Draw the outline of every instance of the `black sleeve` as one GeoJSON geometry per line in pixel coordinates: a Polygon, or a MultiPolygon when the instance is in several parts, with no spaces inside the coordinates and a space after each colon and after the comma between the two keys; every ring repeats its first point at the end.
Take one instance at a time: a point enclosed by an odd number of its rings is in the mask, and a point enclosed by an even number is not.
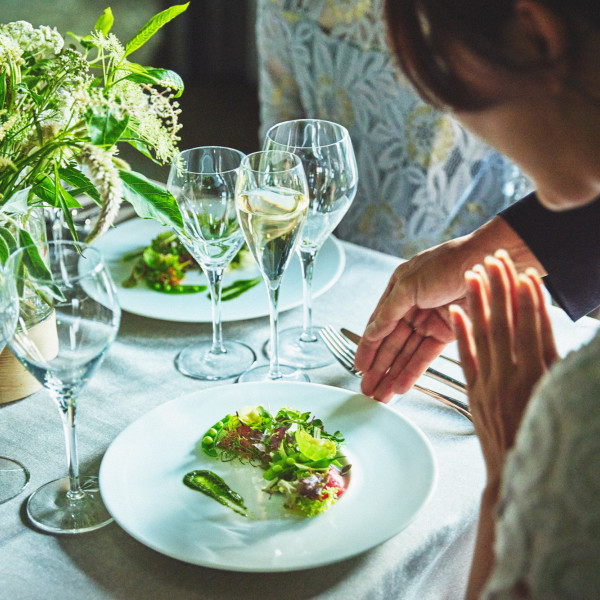
{"type": "Polygon", "coordinates": [[[579,208],[565,211],[552,211],[545,208],[533,193],[499,213],[523,240],[545,269],[547,274],[543,281],[557,304],[562,307],[572,320],[576,320],[600,306],[600,197],[589,204],[579,208]]]}

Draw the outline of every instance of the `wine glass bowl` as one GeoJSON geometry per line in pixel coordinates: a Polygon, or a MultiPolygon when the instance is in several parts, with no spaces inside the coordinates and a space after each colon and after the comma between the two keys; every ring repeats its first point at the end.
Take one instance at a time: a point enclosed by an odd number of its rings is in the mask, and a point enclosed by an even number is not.
{"type": "MultiPolygon", "coordinates": [[[[13,335],[17,323],[18,313],[18,297],[14,279],[0,267],[0,354],[4,349],[6,339],[13,335]]],[[[23,491],[29,481],[30,475],[26,467],[18,461],[12,458],[0,456],[0,504],[13,498],[23,491]]]]}
{"type": "MultiPolygon", "coordinates": [[[[314,263],[323,244],[347,212],[355,196],[358,182],[357,165],[351,140],[348,131],[342,125],[321,119],[297,119],[276,124],[267,131],[263,148],[267,150],[277,150],[292,152],[301,159],[307,179],[309,198],[309,206],[305,226],[297,250],[302,266],[304,305],[303,326],[283,330],[280,335],[280,357],[283,362],[306,369],[324,366],[333,362],[332,356],[315,332],[312,321],[312,278],[314,263]]],[[[269,343],[266,348],[268,353],[270,349],[269,343]]]]}
{"type": "Polygon", "coordinates": [[[246,242],[260,270],[266,285],[269,297],[272,353],[269,366],[258,366],[246,371],[238,381],[291,380],[308,381],[307,375],[296,369],[279,363],[278,351],[278,298],[282,278],[299,241],[308,209],[308,193],[306,177],[300,159],[289,152],[273,151],[260,151],[243,158],[236,188],[236,205],[238,217],[246,242]]]}
{"type": "Polygon", "coordinates": [[[176,356],[175,363],[179,371],[188,376],[205,380],[219,380],[238,376],[254,362],[256,357],[254,351],[238,340],[223,340],[221,316],[221,287],[224,272],[243,244],[244,240],[237,217],[235,205],[235,188],[239,166],[245,154],[231,148],[208,146],[186,150],[180,153],[171,167],[167,186],[177,201],[183,220],[183,227],[175,230],[180,240],[204,271],[209,284],[212,310],[212,340],[199,342],[184,349],[176,356]]]}
{"type": "Polygon", "coordinates": [[[18,326],[7,342],[14,354],[25,367],[48,391],[60,410],[65,435],[69,476],[46,483],[30,496],[27,503],[27,513],[31,521],[42,530],[55,533],[79,533],[96,529],[113,520],[103,504],[96,477],[84,477],[79,474],[76,434],[76,409],[80,392],[96,370],[117,334],[121,315],[113,282],[98,250],[85,244],[71,241],[55,241],[45,246],[39,254],[30,247],[21,248],[9,257],[6,267],[15,279],[20,298],[18,326]],[[45,336],[40,336],[40,325],[45,329],[45,336]],[[40,303],[48,308],[40,312],[40,303]]]}

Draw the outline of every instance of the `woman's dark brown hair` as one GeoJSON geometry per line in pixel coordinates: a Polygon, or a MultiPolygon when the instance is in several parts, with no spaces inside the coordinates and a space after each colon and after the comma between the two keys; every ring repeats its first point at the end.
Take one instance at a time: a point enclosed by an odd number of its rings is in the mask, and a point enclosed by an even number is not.
{"type": "MultiPolygon", "coordinates": [[[[425,100],[438,107],[448,106],[460,110],[477,110],[493,104],[494,100],[479,96],[453,72],[450,59],[452,44],[459,42],[490,63],[508,71],[530,72],[552,66],[549,62],[530,64],[508,54],[505,35],[513,15],[515,0],[387,0],[385,11],[391,45],[397,56],[403,71],[425,100]]],[[[556,15],[563,23],[567,44],[567,58],[575,65],[580,47],[581,23],[586,23],[588,27],[600,28],[600,5],[598,0],[537,0],[556,15]]]]}

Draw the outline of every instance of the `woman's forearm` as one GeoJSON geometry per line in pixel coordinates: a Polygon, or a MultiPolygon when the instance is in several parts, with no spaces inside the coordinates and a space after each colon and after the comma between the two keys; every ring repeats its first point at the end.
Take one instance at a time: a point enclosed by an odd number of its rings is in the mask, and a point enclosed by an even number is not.
{"type": "Polygon", "coordinates": [[[530,267],[534,267],[542,277],[546,274],[544,268],[523,240],[507,222],[501,216],[497,216],[467,236],[465,246],[472,255],[471,260],[477,263],[486,256],[491,255],[497,250],[502,248],[508,252],[517,270],[521,272],[530,267]]]}
{"type": "Polygon", "coordinates": [[[494,552],[493,548],[495,536],[495,511],[498,500],[499,490],[499,483],[487,484],[482,496],[476,542],[474,551],[466,596],[466,600],[477,600],[480,596],[482,591],[494,565],[494,552]]]}

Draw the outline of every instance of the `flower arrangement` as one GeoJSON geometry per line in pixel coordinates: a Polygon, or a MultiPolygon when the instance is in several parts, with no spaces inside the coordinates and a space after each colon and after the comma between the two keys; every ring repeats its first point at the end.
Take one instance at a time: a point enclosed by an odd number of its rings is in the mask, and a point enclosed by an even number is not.
{"type": "MultiPolygon", "coordinates": [[[[111,31],[114,21],[111,9],[106,9],[89,35],[68,34],[72,40],[68,45],[56,29],[45,26],[34,28],[29,22],[21,21],[0,25],[0,265],[18,247],[34,243],[27,226],[27,216],[34,207],[52,207],[60,210],[73,236],[77,239],[70,210],[80,208],[77,196],[86,195],[101,207],[99,218],[87,241],[95,239],[110,227],[122,200],[129,202],[140,217],[155,219],[168,226],[181,224],[181,215],[174,199],[167,191],[131,169],[118,155],[118,143],[130,144],[149,159],[161,164],[171,161],[177,151],[180,109],[176,100],[183,91],[183,81],[174,71],[143,66],[129,60],[130,55],[142,46],[163,26],[186,9],[187,3],[166,9],[149,20],[129,42],[123,45],[111,31]]],[[[37,250],[33,250],[32,264],[40,264],[37,250]]]]}

